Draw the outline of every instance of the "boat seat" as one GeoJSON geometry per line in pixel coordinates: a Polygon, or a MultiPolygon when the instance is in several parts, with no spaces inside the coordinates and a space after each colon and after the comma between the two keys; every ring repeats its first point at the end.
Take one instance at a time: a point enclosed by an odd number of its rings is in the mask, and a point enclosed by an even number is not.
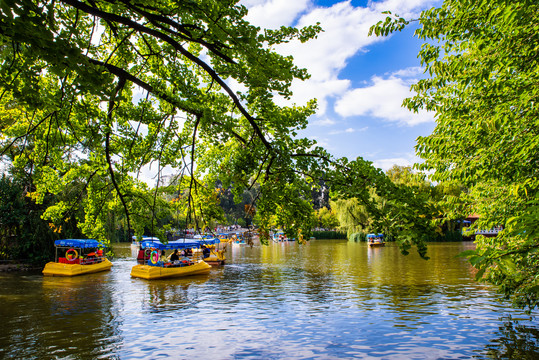
{"type": "Polygon", "coordinates": [[[68,261],[67,258],[63,257],[60,257],[58,260],[59,263],[68,264],[79,264],[80,259],[78,259],[78,258],[73,261],[68,261]]]}

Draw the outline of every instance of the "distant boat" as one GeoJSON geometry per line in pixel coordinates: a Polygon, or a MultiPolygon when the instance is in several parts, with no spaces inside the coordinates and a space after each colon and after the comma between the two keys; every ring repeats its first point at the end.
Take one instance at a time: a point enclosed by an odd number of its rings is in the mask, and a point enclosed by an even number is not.
{"type": "Polygon", "coordinates": [[[139,241],[134,235],[132,238],[131,249],[131,253],[132,257],[140,257],[140,242],[143,241],[147,240],[152,241],[160,241],[159,238],[155,237],[145,237],[145,236],[139,241]]]}
{"type": "Polygon", "coordinates": [[[278,232],[273,235],[273,241],[276,242],[294,241],[296,240],[294,239],[288,238],[284,232],[278,232]]]}
{"type": "Polygon", "coordinates": [[[368,234],[366,237],[367,242],[370,247],[380,247],[385,246],[384,235],[382,234],[368,234]]]}

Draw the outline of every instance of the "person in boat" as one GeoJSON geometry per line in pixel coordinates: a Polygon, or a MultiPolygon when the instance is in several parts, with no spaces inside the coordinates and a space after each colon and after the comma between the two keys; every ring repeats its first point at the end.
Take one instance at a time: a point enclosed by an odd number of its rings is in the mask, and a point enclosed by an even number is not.
{"type": "Polygon", "coordinates": [[[167,262],[165,250],[163,250],[162,249],[161,254],[159,258],[159,261],[163,262],[167,262]]]}
{"type": "Polygon", "coordinates": [[[137,262],[140,264],[144,264],[148,258],[149,257],[149,253],[147,254],[145,249],[142,248],[142,246],[139,246],[139,250],[137,256],[137,262]]]}
{"type": "Polygon", "coordinates": [[[96,253],[92,251],[93,252],[88,253],[85,258],[85,262],[88,263],[95,263],[97,259],[96,257],[96,253]]]}
{"type": "Polygon", "coordinates": [[[170,262],[178,261],[179,259],[178,251],[176,248],[170,257],[170,262]]]}
{"type": "Polygon", "coordinates": [[[203,252],[203,258],[205,258],[209,257],[210,253],[210,249],[204,245],[203,244],[203,249],[202,254],[203,252]]]}

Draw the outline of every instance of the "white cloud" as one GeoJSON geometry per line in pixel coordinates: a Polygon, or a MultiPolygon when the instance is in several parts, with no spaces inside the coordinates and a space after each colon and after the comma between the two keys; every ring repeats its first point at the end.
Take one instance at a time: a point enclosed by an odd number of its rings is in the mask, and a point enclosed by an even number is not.
{"type": "MultiPolygon", "coordinates": [[[[298,81],[294,81],[291,87],[294,94],[291,100],[294,104],[303,105],[312,99],[317,99],[318,111],[318,116],[325,114],[328,106],[327,98],[330,96],[337,96],[345,92],[350,87],[350,80],[340,80],[336,79],[324,81],[313,79],[304,82],[298,81]]],[[[290,105],[290,101],[284,99],[276,96],[275,101],[278,105],[283,106],[290,105]]]]}
{"type": "Polygon", "coordinates": [[[311,7],[311,0],[244,0],[239,3],[245,5],[249,10],[246,19],[253,24],[265,28],[278,28],[283,25],[288,26],[292,25],[301,13],[303,13],[311,7]]]}
{"type": "MultiPolygon", "coordinates": [[[[413,126],[422,123],[433,122],[433,114],[425,111],[414,113],[401,106],[404,99],[413,95],[409,89],[411,82],[393,74],[386,78],[382,78],[376,76],[372,78],[372,85],[366,87],[353,89],[342,96],[335,104],[335,111],[339,114],[345,117],[352,116],[373,116],[391,122],[396,122],[402,125],[413,126]]],[[[406,70],[398,73],[406,74],[406,70]]]]}
{"type": "Polygon", "coordinates": [[[373,166],[381,169],[384,171],[386,171],[395,165],[404,166],[412,166],[420,159],[411,154],[409,156],[403,157],[390,158],[373,160],[373,166]]]}
{"type": "Polygon", "coordinates": [[[423,68],[419,67],[410,67],[408,68],[399,70],[393,73],[392,72],[392,76],[404,78],[414,78],[414,79],[423,74],[423,68]]]}
{"type": "Polygon", "coordinates": [[[380,38],[367,36],[369,27],[381,18],[380,12],[375,12],[368,8],[358,7],[353,7],[349,1],[334,4],[331,8],[317,8],[300,18],[298,22],[298,28],[319,22],[324,31],[319,34],[317,38],[303,44],[297,42],[293,42],[281,45],[277,48],[279,52],[293,55],[295,63],[299,66],[307,68],[313,80],[324,81],[335,79],[339,71],[345,67],[348,59],[368,45],[383,40],[380,38]]]}
{"type": "Polygon", "coordinates": [[[336,130],[329,132],[329,135],[348,134],[365,131],[369,128],[368,127],[365,127],[357,129],[352,128],[348,128],[343,130],[336,130]]]}
{"type": "Polygon", "coordinates": [[[433,0],[389,0],[381,2],[369,2],[368,7],[353,7],[350,0],[337,3],[330,7],[313,7],[310,1],[304,0],[245,0],[241,2],[249,8],[249,20],[254,24],[259,26],[294,25],[297,18],[296,26],[301,27],[315,24],[319,22],[324,31],[319,34],[317,38],[302,44],[298,41],[282,44],[276,47],[277,51],[285,55],[292,55],[297,66],[303,68],[307,68],[312,77],[304,82],[294,81],[291,88],[294,94],[290,102],[283,99],[277,101],[278,105],[283,105],[292,103],[303,104],[310,99],[317,98],[319,106],[318,115],[326,113],[328,99],[332,97],[339,97],[350,89],[351,83],[348,79],[338,79],[339,74],[347,65],[348,60],[359,53],[367,51],[367,47],[377,42],[386,41],[385,37],[368,36],[369,27],[385,17],[381,12],[388,9],[402,16],[412,17],[417,15],[420,9],[433,2],[433,0]]]}
{"type": "Polygon", "coordinates": [[[315,146],[319,146],[324,148],[325,149],[330,151],[335,149],[329,139],[317,136],[309,136],[308,138],[311,140],[317,141],[316,142],[315,146]]]}
{"type": "Polygon", "coordinates": [[[320,119],[316,120],[311,123],[312,125],[323,126],[332,126],[336,124],[337,122],[334,120],[327,118],[322,118],[324,119],[320,119]]]}

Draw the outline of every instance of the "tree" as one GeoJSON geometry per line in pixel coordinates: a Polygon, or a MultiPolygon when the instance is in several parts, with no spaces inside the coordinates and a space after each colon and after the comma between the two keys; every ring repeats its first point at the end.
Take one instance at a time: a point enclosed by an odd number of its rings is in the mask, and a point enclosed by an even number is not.
{"type": "Polygon", "coordinates": [[[333,209],[328,209],[327,207],[323,207],[315,211],[315,216],[317,220],[317,227],[331,230],[337,228],[340,224],[336,211],[333,209]]]}
{"type": "Polygon", "coordinates": [[[419,156],[425,160],[418,169],[433,171],[431,178],[439,183],[459,184],[469,190],[447,198],[448,217],[455,219],[474,213],[481,215],[474,229],[489,229],[495,226],[502,226],[504,230],[495,238],[476,237],[477,250],[466,254],[472,264],[479,270],[477,276],[496,285],[519,306],[534,309],[539,303],[539,194],[539,110],[537,106],[539,75],[537,50],[539,46],[539,5],[536,1],[520,0],[513,1],[493,0],[466,1],[462,0],[445,0],[441,6],[422,12],[419,19],[410,21],[392,15],[370,30],[378,34],[384,34],[401,29],[412,21],[420,24],[415,35],[425,41],[419,55],[427,77],[411,87],[417,94],[403,103],[413,111],[424,109],[434,112],[437,126],[431,135],[419,138],[416,148],[419,156]]]}
{"type": "MultiPolygon", "coordinates": [[[[195,194],[200,188],[197,174],[210,173],[214,170],[229,170],[225,180],[243,186],[258,175],[270,179],[278,176],[278,165],[288,166],[295,151],[305,149],[314,143],[303,140],[293,140],[290,133],[307,125],[306,117],[314,112],[314,101],[303,107],[277,107],[272,100],[276,95],[290,97],[289,86],[293,78],[306,79],[307,72],[294,66],[291,58],[278,55],[273,50],[273,45],[293,39],[308,40],[320,30],[317,25],[301,29],[287,28],[262,32],[242,19],[248,10],[234,1],[171,1],[137,2],[83,1],[71,0],[38,2],[21,0],[5,3],[0,12],[1,59],[0,80],[3,110],[1,155],[12,152],[15,166],[23,166],[30,160],[37,165],[32,172],[36,185],[35,200],[40,202],[45,194],[54,194],[76,180],[87,184],[89,199],[84,205],[87,217],[79,220],[88,236],[103,237],[99,214],[109,201],[118,201],[127,215],[127,226],[132,229],[131,217],[144,209],[152,208],[137,189],[144,185],[132,177],[145,166],[153,165],[159,174],[166,165],[191,176],[190,186],[195,194]],[[229,84],[240,83],[244,88],[236,93],[229,84]]],[[[51,216],[60,219],[73,204],[59,203],[51,216]]]]}
{"type": "Polygon", "coordinates": [[[339,199],[331,202],[331,208],[335,211],[339,224],[339,230],[345,231],[350,234],[360,231],[367,231],[370,225],[369,214],[365,206],[360,203],[357,198],[352,198],[348,199],[339,199]]]}
{"type": "Polygon", "coordinates": [[[281,56],[274,51],[275,45],[293,40],[308,41],[322,29],[316,24],[302,28],[281,27],[277,30],[262,30],[243,20],[248,10],[237,1],[193,0],[120,1],[100,0],[11,0],[0,7],[0,99],[1,123],[0,156],[10,154],[15,167],[29,167],[35,188],[31,196],[37,203],[66,189],[77,192],[55,204],[44,216],[57,224],[74,216],[85,235],[106,241],[107,212],[123,210],[128,234],[159,225],[159,209],[171,203],[159,202],[161,172],[165,168],[176,169],[178,179],[188,178],[187,207],[191,217],[200,217],[202,212],[197,210],[197,199],[206,197],[207,184],[215,184],[218,179],[238,197],[246,191],[257,189],[249,209],[256,209],[255,219],[266,237],[272,220],[285,227],[289,237],[308,236],[312,223],[311,192],[323,177],[339,197],[357,197],[376,218],[401,224],[389,230],[402,235],[400,244],[405,252],[415,243],[423,256],[426,249],[415,234],[422,204],[413,200],[408,192],[391,184],[382,172],[363,159],[335,159],[312,140],[297,137],[297,132],[306,127],[317,106],[314,100],[304,105],[278,106],[274,100],[277,96],[289,98],[291,81],[308,77],[306,70],[297,68],[290,57],[281,56]],[[370,205],[370,196],[366,189],[373,189],[395,205],[384,210],[370,205]],[[158,176],[157,186],[151,189],[137,178],[137,174],[150,167],[158,176]],[[83,209],[71,214],[71,209],[83,209]],[[83,185],[73,189],[74,183],[83,185]]]}

